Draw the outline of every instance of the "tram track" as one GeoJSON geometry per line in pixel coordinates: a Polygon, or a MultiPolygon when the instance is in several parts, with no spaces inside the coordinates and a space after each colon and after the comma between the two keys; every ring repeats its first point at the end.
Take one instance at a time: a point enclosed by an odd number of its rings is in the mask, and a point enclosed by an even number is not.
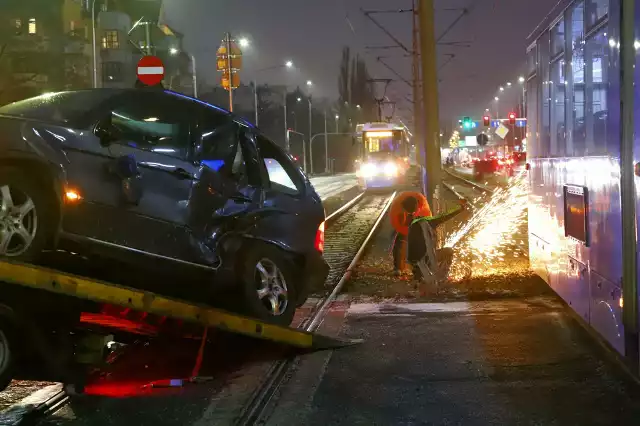
{"type": "MultiPolygon", "coordinates": [[[[361,193],[326,218],[325,245],[325,257],[330,266],[330,272],[324,284],[324,288],[313,289],[316,300],[312,307],[297,328],[307,331],[315,331],[320,324],[328,308],[338,295],[342,287],[347,280],[369,241],[386,213],[395,194],[391,195],[374,195],[361,193]]],[[[17,412],[14,420],[4,418],[1,424],[20,426],[37,424],[47,420],[71,401],[70,395],[61,384],[52,384],[14,402],[23,405],[30,399],[31,409],[22,413],[17,412]],[[33,396],[39,393],[44,397],[33,401],[33,396]]],[[[239,418],[238,424],[252,424],[252,419],[261,417],[263,403],[270,401],[272,396],[291,366],[293,359],[289,358],[280,361],[276,361],[259,388],[253,395],[239,418]]]]}
{"type": "MultiPolygon", "coordinates": [[[[331,223],[326,232],[325,237],[325,258],[332,268],[325,282],[325,294],[317,301],[310,313],[297,328],[312,332],[318,328],[332,303],[338,296],[364,252],[370,240],[374,236],[386,214],[396,194],[395,192],[389,197],[383,196],[367,195],[362,193],[354,204],[331,219],[331,223]],[[331,240],[331,244],[326,243],[331,240]]],[[[270,369],[262,383],[253,393],[239,415],[234,424],[238,426],[245,426],[263,424],[271,402],[295,364],[297,357],[294,356],[276,361],[270,369]]]]}
{"type": "Polygon", "coordinates": [[[455,195],[458,199],[464,199],[475,209],[479,208],[482,202],[486,201],[487,197],[491,197],[495,193],[495,189],[477,183],[444,169],[443,170],[447,176],[442,180],[443,187],[455,195]]]}

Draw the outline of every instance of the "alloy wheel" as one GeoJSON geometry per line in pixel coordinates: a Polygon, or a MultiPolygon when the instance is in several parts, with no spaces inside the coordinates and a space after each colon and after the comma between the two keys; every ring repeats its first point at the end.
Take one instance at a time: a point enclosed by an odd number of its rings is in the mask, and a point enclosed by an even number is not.
{"type": "Polygon", "coordinates": [[[256,270],[257,294],[260,301],[273,316],[281,316],[286,310],[289,302],[288,297],[288,290],[286,282],[282,273],[278,267],[273,261],[263,258],[256,265],[256,270]]]}
{"type": "Polygon", "coordinates": [[[38,220],[36,209],[32,199],[25,193],[15,188],[8,185],[0,186],[0,255],[11,257],[19,256],[25,253],[30,247],[36,235],[37,230],[38,220]]]}

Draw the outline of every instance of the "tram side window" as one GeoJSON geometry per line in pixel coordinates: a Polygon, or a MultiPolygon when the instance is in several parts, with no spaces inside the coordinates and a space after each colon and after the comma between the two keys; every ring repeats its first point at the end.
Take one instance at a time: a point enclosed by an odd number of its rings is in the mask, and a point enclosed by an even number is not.
{"type": "Polygon", "coordinates": [[[588,123],[587,130],[588,143],[590,154],[600,155],[613,154],[619,150],[618,146],[607,147],[607,121],[608,113],[607,96],[609,53],[608,42],[603,29],[595,35],[587,40],[586,47],[587,58],[589,58],[587,66],[589,67],[587,87],[589,106],[587,109],[587,116],[586,123],[588,123]]]}

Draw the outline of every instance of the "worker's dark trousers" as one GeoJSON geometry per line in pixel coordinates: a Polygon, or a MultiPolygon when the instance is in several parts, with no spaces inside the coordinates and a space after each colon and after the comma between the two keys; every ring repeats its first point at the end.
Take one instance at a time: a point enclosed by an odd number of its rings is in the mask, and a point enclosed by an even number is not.
{"type": "Polygon", "coordinates": [[[406,236],[399,233],[396,233],[392,252],[393,256],[394,271],[400,271],[404,269],[406,254],[406,247],[407,243],[406,240],[406,236]]]}

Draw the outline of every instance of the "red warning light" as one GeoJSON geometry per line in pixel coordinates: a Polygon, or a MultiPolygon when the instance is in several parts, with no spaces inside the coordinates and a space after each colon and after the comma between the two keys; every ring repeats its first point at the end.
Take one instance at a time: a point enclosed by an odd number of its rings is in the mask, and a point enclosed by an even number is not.
{"type": "Polygon", "coordinates": [[[486,125],[486,127],[490,126],[490,116],[486,115],[484,116],[483,117],[483,121],[485,127],[486,125]]]}
{"type": "Polygon", "coordinates": [[[515,124],[516,118],[516,113],[512,112],[508,114],[509,123],[511,124],[515,124]]]}

